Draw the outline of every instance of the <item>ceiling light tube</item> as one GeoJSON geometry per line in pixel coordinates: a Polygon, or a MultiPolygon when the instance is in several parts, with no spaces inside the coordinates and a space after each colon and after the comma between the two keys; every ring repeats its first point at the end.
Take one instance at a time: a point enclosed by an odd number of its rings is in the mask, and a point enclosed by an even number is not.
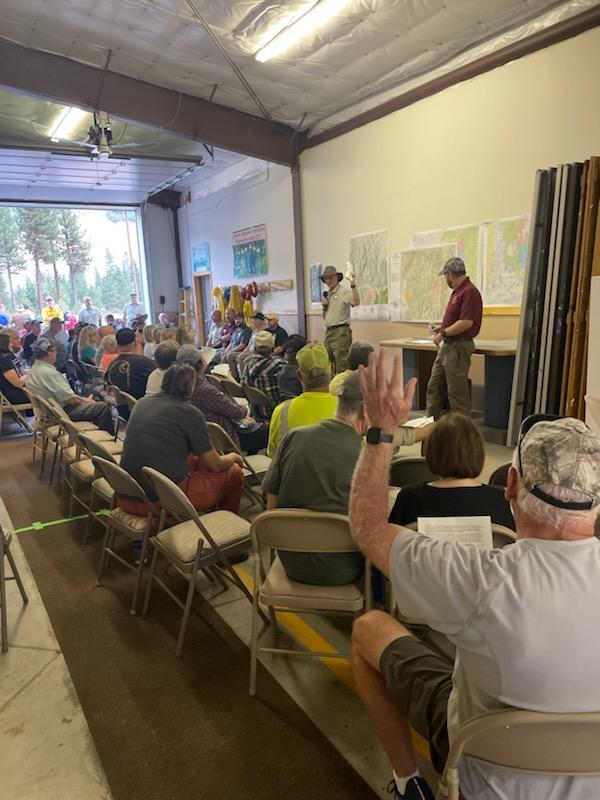
{"type": "Polygon", "coordinates": [[[81,120],[87,112],[81,109],[74,107],[65,107],[57,119],[50,136],[51,141],[58,142],[68,138],[73,129],[81,120]]]}
{"type": "Polygon", "coordinates": [[[255,54],[255,59],[260,62],[265,62],[279,55],[294,45],[301,39],[321,28],[347,5],[348,0],[322,0],[302,16],[280,32],[255,54]]]}

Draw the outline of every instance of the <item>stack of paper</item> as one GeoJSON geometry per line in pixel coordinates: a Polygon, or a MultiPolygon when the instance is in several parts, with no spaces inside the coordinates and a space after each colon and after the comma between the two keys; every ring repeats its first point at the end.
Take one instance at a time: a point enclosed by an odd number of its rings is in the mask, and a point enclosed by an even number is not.
{"type": "Polygon", "coordinates": [[[487,549],[492,549],[493,545],[491,518],[487,516],[473,516],[469,517],[418,517],[418,531],[423,534],[433,539],[448,541],[463,544],[474,544],[487,549]]]}
{"type": "Polygon", "coordinates": [[[435,418],[432,416],[428,417],[424,416],[422,417],[414,418],[407,421],[401,427],[421,428],[433,423],[435,418]]]}

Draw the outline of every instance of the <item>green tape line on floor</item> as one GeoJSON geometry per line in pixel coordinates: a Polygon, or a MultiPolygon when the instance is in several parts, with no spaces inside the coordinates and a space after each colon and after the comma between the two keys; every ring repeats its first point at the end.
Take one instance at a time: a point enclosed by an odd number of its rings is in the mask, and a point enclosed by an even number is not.
{"type": "MultiPolygon", "coordinates": [[[[28,526],[20,528],[14,530],[14,533],[28,532],[33,530],[38,531],[42,530],[48,527],[59,525],[81,520],[87,518],[88,514],[84,514],[75,516],[51,521],[43,523],[39,521],[35,522],[28,526]]],[[[95,516],[104,516],[108,515],[109,511],[108,509],[102,509],[94,513],[95,516]]]]}

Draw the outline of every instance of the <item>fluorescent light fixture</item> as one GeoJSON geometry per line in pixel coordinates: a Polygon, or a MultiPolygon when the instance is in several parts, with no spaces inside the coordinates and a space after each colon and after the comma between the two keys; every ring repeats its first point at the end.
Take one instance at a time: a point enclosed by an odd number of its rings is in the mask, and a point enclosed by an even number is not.
{"type": "Polygon", "coordinates": [[[51,141],[56,142],[69,138],[69,135],[75,127],[83,118],[88,112],[75,107],[65,107],[60,113],[50,135],[51,141]]]}
{"type": "Polygon", "coordinates": [[[302,16],[281,31],[255,54],[255,59],[260,62],[265,62],[279,55],[291,47],[300,40],[322,27],[348,4],[349,0],[322,0],[302,16]]]}

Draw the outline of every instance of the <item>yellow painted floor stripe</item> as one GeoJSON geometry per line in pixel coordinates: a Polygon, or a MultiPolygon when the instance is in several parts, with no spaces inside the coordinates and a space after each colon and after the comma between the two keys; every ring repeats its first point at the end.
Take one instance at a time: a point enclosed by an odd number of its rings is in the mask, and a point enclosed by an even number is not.
{"type": "MultiPolygon", "coordinates": [[[[332,645],[295,613],[289,612],[277,612],[277,620],[286,631],[309,651],[316,652],[337,652],[332,645]]],[[[351,664],[346,658],[335,658],[319,657],[320,661],[346,685],[356,693],[356,687],[353,676],[351,664]]],[[[430,760],[428,742],[415,731],[411,729],[413,746],[418,753],[426,760],[430,760]]],[[[252,593],[254,584],[253,579],[243,567],[234,565],[234,569],[248,590],[252,593]]]]}

